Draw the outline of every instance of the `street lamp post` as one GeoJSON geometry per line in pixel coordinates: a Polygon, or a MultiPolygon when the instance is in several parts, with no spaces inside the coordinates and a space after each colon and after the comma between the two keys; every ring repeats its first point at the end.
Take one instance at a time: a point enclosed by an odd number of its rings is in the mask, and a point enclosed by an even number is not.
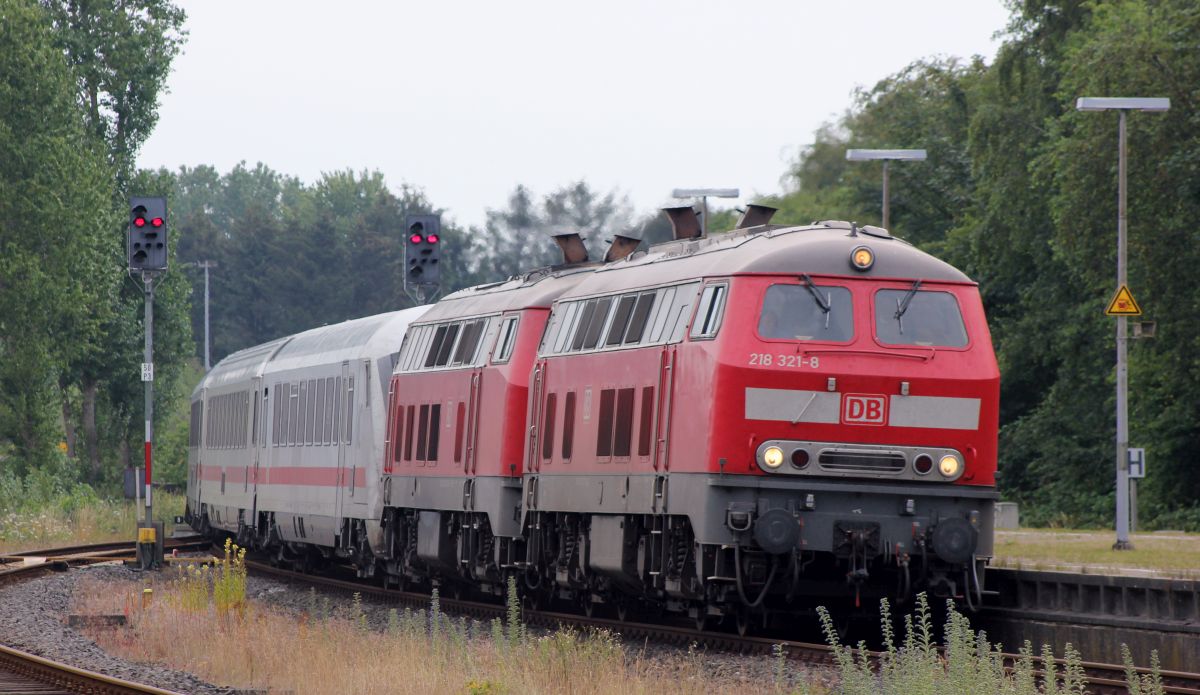
{"type": "Polygon", "coordinates": [[[676,198],[701,198],[701,236],[707,236],[708,218],[707,197],[736,198],[740,195],[739,189],[696,188],[698,189],[674,189],[672,195],[676,198]]]}
{"type": "Polygon", "coordinates": [[[847,149],[846,156],[847,161],[861,161],[882,160],[882,228],[889,229],[890,217],[889,188],[889,164],[890,160],[909,161],[924,161],[927,157],[925,149],[847,149]]]}
{"type": "Polygon", "coordinates": [[[208,260],[184,264],[204,269],[204,339],[205,343],[204,348],[204,369],[206,373],[211,370],[210,355],[210,331],[209,308],[209,269],[218,267],[218,262],[208,260]]]}
{"type": "MultiPolygon", "coordinates": [[[[1129,538],[1130,526],[1128,403],[1127,316],[1117,316],[1116,342],[1117,346],[1116,412],[1116,541],[1112,547],[1116,550],[1133,549],[1129,538]]],[[[1169,98],[1132,98],[1080,97],[1075,105],[1078,111],[1094,111],[1117,110],[1119,114],[1118,175],[1118,251],[1117,278],[1119,287],[1125,287],[1127,279],[1127,163],[1126,117],[1129,110],[1164,112],[1170,108],[1169,98]]]]}

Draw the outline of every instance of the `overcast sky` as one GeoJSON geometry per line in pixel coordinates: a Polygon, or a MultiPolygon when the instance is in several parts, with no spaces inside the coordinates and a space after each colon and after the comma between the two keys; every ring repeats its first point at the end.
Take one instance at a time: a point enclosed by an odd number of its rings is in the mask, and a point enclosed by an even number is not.
{"type": "Polygon", "coordinates": [[[856,1],[763,0],[666,2],[648,0],[460,2],[444,1],[356,2],[183,0],[190,37],[170,76],[157,127],[138,158],[142,167],[212,164],[223,173],[244,159],[311,182],[328,170],[379,169],[394,189],[403,183],[416,185],[460,223],[480,224],[486,209],[502,207],[514,186],[522,182],[539,193],[581,178],[601,189],[619,188],[643,212],[667,203],[673,187],[740,187],[744,200],[779,190],[786,165],[813,136],[814,130],[849,107],[855,87],[870,85],[921,57],[982,55],[990,62],[999,44],[993,35],[1008,22],[1002,0],[886,0],[856,1]]]}

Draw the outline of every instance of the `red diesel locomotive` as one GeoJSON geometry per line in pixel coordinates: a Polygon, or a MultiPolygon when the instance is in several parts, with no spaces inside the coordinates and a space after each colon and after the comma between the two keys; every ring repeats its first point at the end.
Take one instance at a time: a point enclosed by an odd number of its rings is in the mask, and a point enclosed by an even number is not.
{"type": "Polygon", "coordinates": [[[979,603],[983,568],[991,555],[997,445],[999,373],[977,287],[962,272],[880,229],[833,221],[798,227],[769,225],[770,209],[753,205],[733,232],[704,239],[690,207],[670,210],[677,239],[630,255],[636,241],[618,236],[604,263],[588,263],[577,237],[560,237],[568,264],[448,295],[409,327],[391,380],[382,482],[382,539],[360,561],[381,567],[390,582],[418,581],[499,593],[511,575],[534,601],[571,600],[590,613],[599,604],[613,605],[619,616],[637,605],[690,614],[701,625],[715,616],[734,615],[743,631],[756,616],[789,613],[803,596],[862,598],[925,589],[979,603]]]}
{"type": "Polygon", "coordinates": [[[633,254],[638,240],[617,236],[603,262],[589,262],[578,235],[558,236],[565,264],[451,294],[436,304],[319,329],[232,354],[213,369],[193,394],[187,517],[198,530],[229,535],[298,565],[342,557],[365,575],[500,595],[511,577],[533,602],[572,601],[588,612],[606,604],[622,617],[633,607],[689,614],[701,625],[718,616],[735,615],[738,628],[825,602],[928,590],[978,604],[982,594],[982,570],[991,555],[997,445],[999,375],[977,287],[958,270],[879,229],[837,221],[798,226],[769,225],[771,209],[752,205],[734,231],[705,239],[691,208],[670,209],[676,239],[633,254]]]}

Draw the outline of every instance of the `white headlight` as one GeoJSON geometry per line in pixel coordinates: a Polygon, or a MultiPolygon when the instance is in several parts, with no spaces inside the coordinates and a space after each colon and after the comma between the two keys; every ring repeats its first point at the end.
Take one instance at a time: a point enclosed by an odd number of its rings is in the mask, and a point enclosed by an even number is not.
{"type": "Polygon", "coordinates": [[[941,457],[938,468],[940,473],[945,477],[951,478],[957,475],[961,468],[961,463],[957,457],[953,455],[948,454],[941,457]]]}
{"type": "Polygon", "coordinates": [[[768,468],[775,469],[779,468],[782,464],[784,460],[784,453],[780,447],[772,446],[765,449],[763,453],[763,462],[768,468]]]}

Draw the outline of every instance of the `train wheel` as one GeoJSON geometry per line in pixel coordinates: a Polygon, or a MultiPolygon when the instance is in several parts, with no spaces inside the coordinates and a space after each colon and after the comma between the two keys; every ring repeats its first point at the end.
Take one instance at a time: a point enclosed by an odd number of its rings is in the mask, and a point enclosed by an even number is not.
{"type": "Polygon", "coordinates": [[[595,616],[597,604],[592,599],[591,594],[584,594],[583,601],[583,610],[586,617],[591,618],[595,616]]]}
{"type": "Polygon", "coordinates": [[[708,613],[707,605],[703,604],[699,604],[696,608],[696,612],[694,620],[696,630],[702,632],[708,629],[711,623],[711,618],[708,613]]]}

